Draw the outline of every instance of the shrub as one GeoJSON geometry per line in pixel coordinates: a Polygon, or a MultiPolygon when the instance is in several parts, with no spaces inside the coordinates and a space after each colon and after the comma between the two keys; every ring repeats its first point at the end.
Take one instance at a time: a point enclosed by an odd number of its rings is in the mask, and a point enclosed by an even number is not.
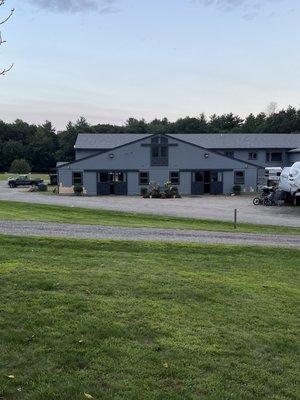
{"type": "Polygon", "coordinates": [[[159,186],[157,183],[158,182],[150,182],[149,185],[149,189],[148,193],[150,197],[155,198],[160,198],[161,196],[161,194],[159,186]]]}
{"type": "Polygon", "coordinates": [[[15,173],[22,174],[26,174],[30,172],[30,166],[28,162],[24,159],[15,159],[12,163],[10,168],[10,172],[15,173]]]}
{"type": "Polygon", "coordinates": [[[141,188],[141,195],[145,198],[163,198],[161,199],[170,198],[181,198],[180,193],[179,195],[178,187],[174,185],[169,181],[166,181],[163,187],[159,187],[159,185],[155,182],[150,182],[148,191],[145,187],[141,188]]]}
{"type": "Polygon", "coordinates": [[[239,185],[234,185],[233,188],[233,193],[237,195],[240,195],[241,193],[241,186],[239,185]]]}
{"type": "Polygon", "coordinates": [[[174,185],[169,181],[166,181],[164,185],[164,194],[165,198],[179,198],[181,197],[179,193],[178,186],[174,185]]]}
{"type": "Polygon", "coordinates": [[[78,196],[83,194],[83,187],[80,185],[74,185],[73,190],[75,195],[79,195],[78,196]]]}
{"type": "Polygon", "coordinates": [[[144,197],[148,194],[148,190],[147,187],[143,187],[141,188],[141,192],[140,192],[142,197],[144,197]]]}

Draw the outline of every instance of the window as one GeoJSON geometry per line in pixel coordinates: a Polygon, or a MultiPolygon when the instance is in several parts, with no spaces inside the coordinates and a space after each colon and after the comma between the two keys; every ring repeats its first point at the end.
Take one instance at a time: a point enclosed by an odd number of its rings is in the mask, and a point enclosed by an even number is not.
{"type": "Polygon", "coordinates": [[[98,175],[98,181],[102,183],[117,182],[126,182],[126,173],[122,172],[108,171],[110,172],[100,172],[98,175]]]}
{"type": "Polygon", "coordinates": [[[115,172],[113,175],[113,181],[116,182],[126,182],[126,177],[125,173],[121,172],[115,172]]]}
{"type": "Polygon", "coordinates": [[[173,171],[171,172],[170,173],[170,179],[169,179],[171,183],[171,184],[175,185],[179,185],[180,183],[180,173],[177,171],[173,171]]]}
{"type": "Polygon", "coordinates": [[[73,172],[73,185],[82,185],[83,183],[83,176],[82,172],[73,172]]]}
{"type": "Polygon", "coordinates": [[[151,165],[154,166],[167,166],[168,164],[168,138],[164,136],[160,135],[155,135],[151,140],[151,165]]]}
{"type": "Polygon", "coordinates": [[[280,152],[267,152],[266,155],[266,161],[269,162],[281,162],[282,160],[282,153],[280,152]]]}
{"type": "Polygon", "coordinates": [[[245,182],[245,175],[244,171],[235,171],[234,176],[234,184],[239,185],[243,185],[245,182]]]}
{"type": "Polygon", "coordinates": [[[149,185],[149,172],[144,171],[139,173],[139,185],[149,185]]]}
{"type": "Polygon", "coordinates": [[[257,152],[249,152],[248,155],[248,159],[251,160],[257,160],[257,152]]]}
{"type": "Polygon", "coordinates": [[[161,156],[162,158],[166,158],[168,155],[168,147],[166,147],[162,146],[161,149],[161,156]]]}
{"type": "Polygon", "coordinates": [[[159,147],[157,146],[152,146],[151,151],[152,158],[158,158],[159,156],[159,147]]]}
{"type": "Polygon", "coordinates": [[[226,151],[224,152],[225,156],[230,157],[234,157],[234,151],[226,151]]]}

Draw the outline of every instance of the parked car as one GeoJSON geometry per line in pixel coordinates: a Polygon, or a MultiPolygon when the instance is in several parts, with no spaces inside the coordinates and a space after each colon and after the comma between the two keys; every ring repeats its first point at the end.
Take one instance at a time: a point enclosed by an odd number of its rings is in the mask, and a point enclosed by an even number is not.
{"type": "Polygon", "coordinates": [[[14,188],[15,188],[19,186],[37,186],[41,183],[43,183],[43,180],[38,178],[32,179],[27,177],[29,176],[26,175],[21,175],[16,178],[8,178],[8,183],[9,187],[14,188]]]}

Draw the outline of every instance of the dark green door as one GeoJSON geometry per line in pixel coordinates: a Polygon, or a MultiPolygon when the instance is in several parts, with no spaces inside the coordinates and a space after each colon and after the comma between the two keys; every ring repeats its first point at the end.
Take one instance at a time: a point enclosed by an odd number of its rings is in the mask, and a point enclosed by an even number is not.
{"type": "Polygon", "coordinates": [[[222,172],[215,171],[211,171],[211,175],[210,192],[212,194],[223,194],[223,176],[222,172]]]}
{"type": "Polygon", "coordinates": [[[127,195],[127,176],[126,172],[120,171],[100,171],[97,175],[97,195],[127,195]]]}
{"type": "Polygon", "coordinates": [[[191,193],[193,195],[202,195],[204,192],[204,176],[203,171],[196,171],[192,173],[191,193]]]}
{"type": "Polygon", "coordinates": [[[192,180],[191,193],[192,195],[213,194],[223,194],[223,176],[222,172],[218,171],[204,170],[206,171],[196,171],[192,173],[192,180]]]}
{"type": "Polygon", "coordinates": [[[127,182],[115,182],[114,185],[114,194],[117,195],[127,195],[127,182]]]}
{"type": "Polygon", "coordinates": [[[101,182],[97,182],[97,195],[110,195],[110,185],[109,183],[101,182]]]}

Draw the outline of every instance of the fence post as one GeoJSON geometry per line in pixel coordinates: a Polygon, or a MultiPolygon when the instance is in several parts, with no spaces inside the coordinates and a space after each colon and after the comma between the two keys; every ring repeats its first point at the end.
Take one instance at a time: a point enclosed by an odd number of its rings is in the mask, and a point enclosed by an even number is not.
{"type": "Polygon", "coordinates": [[[237,229],[237,209],[234,209],[234,229],[237,229]]]}

